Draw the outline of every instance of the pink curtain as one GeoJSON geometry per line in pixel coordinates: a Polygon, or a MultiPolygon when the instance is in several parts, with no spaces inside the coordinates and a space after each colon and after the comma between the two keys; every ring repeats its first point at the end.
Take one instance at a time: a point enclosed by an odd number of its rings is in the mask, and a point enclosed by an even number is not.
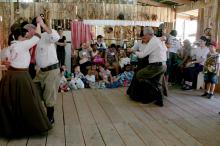
{"type": "Polygon", "coordinates": [[[92,38],[92,31],[91,31],[92,29],[90,25],[85,24],[84,25],[82,21],[72,21],[71,24],[71,31],[72,43],[73,49],[75,49],[80,48],[80,44],[86,42],[90,41],[92,38]]]}

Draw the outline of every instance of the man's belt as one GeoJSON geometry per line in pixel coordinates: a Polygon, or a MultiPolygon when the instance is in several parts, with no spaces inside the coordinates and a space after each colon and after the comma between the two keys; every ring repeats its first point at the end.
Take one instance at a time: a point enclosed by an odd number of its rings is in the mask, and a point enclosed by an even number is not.
{"type": "Polygon", "coordinates": [[[152,63],[148,63],[151,65],[159,66],[166,65],[166,62],[156,62],[152,63]]]}
{"type": "Polygon", "coordinates": [[[28,71],[28,68],[17,68],[11,66],[7,69],[9,70],[16,71],[28,71]]]}
{"type": "Polygon", "coordinates": [[[59,63],[57,63],[52,65],[51,65],[44,68],[41,68],[41,71],[44,72],[52,70],[59,68],[59,63]]]}

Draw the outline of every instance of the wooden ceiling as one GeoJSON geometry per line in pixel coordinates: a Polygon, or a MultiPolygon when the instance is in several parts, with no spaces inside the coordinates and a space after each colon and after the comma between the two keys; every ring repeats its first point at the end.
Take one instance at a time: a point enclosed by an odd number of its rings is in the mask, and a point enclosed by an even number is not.
{"type": "Polygon", "coordinates": [[[139,4],[143,5],[147,5],[159,7],[167,7],[180,6],[184,5],[193,1],[204,1],[202,0],[0,0],[2,2],[61,2],[59,3],[68,2],[96,2],[113,3],[129,4],[133,4],[137,2],[139,4]]]}
{"type": "Polygon", "coordinates": [[[198,1],[196,0],[137,0],[137,2],[143,5],[150,5],[159,7],[163,7],[176,6],[180,6],[191,2],[192,1],[198,1]]]}

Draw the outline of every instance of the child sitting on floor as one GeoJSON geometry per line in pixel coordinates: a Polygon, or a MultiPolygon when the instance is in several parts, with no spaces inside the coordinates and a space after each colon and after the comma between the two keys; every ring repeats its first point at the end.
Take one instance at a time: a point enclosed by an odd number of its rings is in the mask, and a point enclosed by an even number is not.
{"type": "Polygon", "coordinates": [[[84,88],[84,82],[82,81],[85,81],[85,77],[84,76],[81,72],[80,70],[80,66],[78,65],[77,64],[74,68],[74,74],[73,72],[72,78],[69,84],[70,88],[73,89],[80,89],[84,88]]]}
{"type": "Polygon", "coordinates": [[[68,70],[66,66],[64,65],[62,65],[61,68],[63,69],[65,78],[68,80],[71,80],[71,75],[72,77],[71,72],[68,72],[68,70]]]}
{"type": "Polygon", "coordinates": [[[207,86],[207,90],[206,91],[202,96],[206,96],[209,100],[210,99],[214,96],[215,85],[218,84],[218,80],[220,68],[220,58],[219,53],[216,52],[217,43],[213,42],[210,42],[209,51],[210,51],[207,56],[207,58],[205,62],[204,69],[204,80],[207,86]]]}
{"type": "Polygon", "coordinates": [[[124,50],[120,50],[119,59],[119,64],[121,68],[124,68],[125,65],[130,64],[130,58],[127,57],[125,51],[124,50]]]}
{"type": "Polygon", "coordinates": [[[60,68],[61,78],[59,86],[58,92],[66,92],[70,90],[69,86],[68,85],[67,79],[65,78],[64,73],[65,72],[62,67],[60,68]]]}
{"type": "Polygon", "coordinates": [[[99,66],[99,72],[100,70],[99,75],[101,79],[102,80],[100,81],[105,83],[105,87],[108,88],[115,88],[119,87],[119,83],[117,78],[115,75],[114,78],[111,74],[111,71],[107,69],[103,69],[105,68],[101,66],[99,66]]]}
{"type": "Polygon", "coordinates": [[[99,79],[99,74],[97,70],[97,67],[94,63],[91,67],[91,74],[95,75],[95,80],[98,81],[99,79]]]}
{"type": "Polygon", "coordinates": [[[104,58],[102,58],[102,54],[97,50],[97,48],[96,44],[93,44],[91,45],[92,49],[92,53],[91,51],[92,57],[92,63],[98,65],[104,65],[105,63],[104,58]]]}
{"type": "Polygon", "coordinates": [[[132,66],[131,65],[127,65],[123,68],[125,68],[125,71],[119,75],[119,81],[121,86],[125,86],[125,87],[129,86],[133,77],[134,73],[134,71],[132,71],[132,66]]]}
{"type": "Polygon", "coordinates": [[[87,86],[91,88],[95,87],[95,83],[96,81],[95,76],[92,72],[92,70],[89,70],[88,73],[85,78],[86,78],[86,83],[85,84],[89,85],[87,86]]]}
{"type": "Polygon", "coordinates": [[[112,78],[113,80],[111,73],[111,71],[107,69],[106,70],[103,66],[99,66],[99,73],[100,79],[106,83],[108,83],[112,82],[112,78]]]}

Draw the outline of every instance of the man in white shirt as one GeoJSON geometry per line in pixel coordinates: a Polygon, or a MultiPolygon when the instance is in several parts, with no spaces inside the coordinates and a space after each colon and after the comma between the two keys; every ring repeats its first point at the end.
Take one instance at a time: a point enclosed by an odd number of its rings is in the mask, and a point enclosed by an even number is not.
{"type": "MultiPolygon", "coordinates": [[[[58,61],[55,44],[60,38],[59,34],[54,30],[53,30],[46,26],[46,25],[41,17],[40,16],[33,19],[32,24],[36,26],[36,23],[39,23],[44,32],[41,34],[41,38],[38,44],[37,43],[36,54],[36,63],[40,68],[40,70],[34,79],[34,81],[38,87],[41,93],[41,95],[46,106],[47,110],[47,115],[49,120],[53,125],[54,121],[54,107],[56,103],[57,93],[58,95],[59,82],[60,78],[59,73],[60,73],[58,61]]],[[[32,31],[31,27],[30,29],[28,29],[30,36],[32,32],[32,31]]]]}
{"type": "Polygon", "coordinates": [[[142,43],[146,43],[140,51],[136,51],[136,48],[132,48],[127,50],[130,52],[131,52],[135,53],[138,57],[139,58],[143,58],[147,56],[149,56],[148,60],[149,62],[149,64],[145,67],[139,70],[134,77],[140,82],[143,81],[155,86],[158,90],[156,91],[160,92],[159,98],[158,96],[155,103],[156,104],[160,106],[163,106],[162,95],[161,91],[159,89],[160,84],[159,81],[163,74],[165,73],[166,69],[166,59],[167,61],[166,53],[166,49],[162,43],[161,40],[154,36],[154,32],[152,28],[148,27],[144,29],[144,35],[142,38],[142,43]]]}
{"type": "Polygon", "coordinates": [[[175,83],[177,78],[176,76],[177,76],[174,72],[177,68],[176,61],[178,57],[178,53],[181,48],[181,44],[179,40],[176,38],[177,34],[177,31],[176,30],[172,30],[169,35],[166,43],[168,48],[169,55],[168,64],[168,76],[172,77],[170,79],[169,77],[169,82],[175,83]]]}

